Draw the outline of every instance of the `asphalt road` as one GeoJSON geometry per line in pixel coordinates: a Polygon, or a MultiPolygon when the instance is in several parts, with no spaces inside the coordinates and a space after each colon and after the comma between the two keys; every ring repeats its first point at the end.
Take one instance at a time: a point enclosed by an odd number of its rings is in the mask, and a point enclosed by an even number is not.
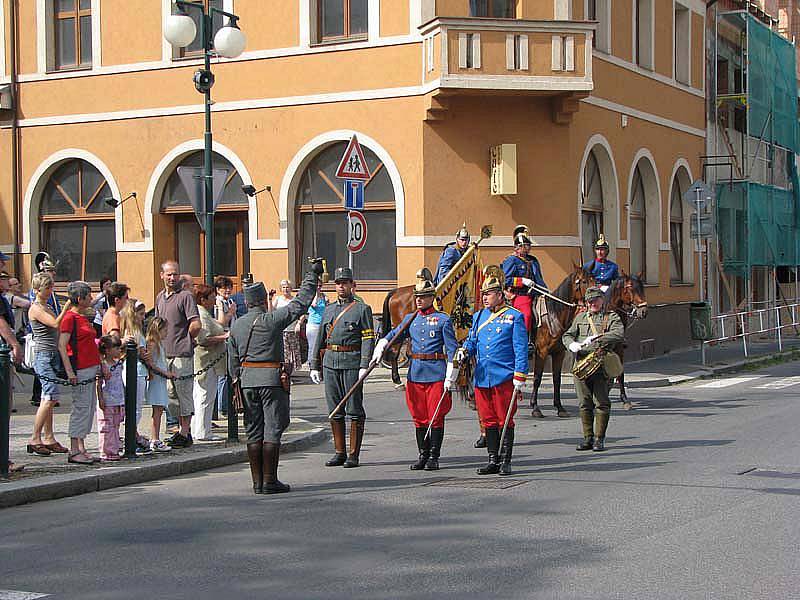
{"type": "MultiPolygon", "coordinates": [[[[676,598],[800,598],[800,440],[800,379],[796,362],[710,381],[650,390],[631,390],[636,409],[626,413],[614,405],[606,454],[574,451],[579,426],[576,418],[532,420],[525,410],[518,421],[513,478],[477,477],[474,469],[485,462],[485,454],[471,447],[477,432],[474,414],[458,402],[448,421],[441,471],[421,474],[407,470],[416,453],[402,395],[387,385],[368,398],[369,418],[361,469],[323,468],[330,448],[285,457],[280,478],[294,486],[291,494],[269,497],[252,496],[246,465],[142,485],[3,510],[0,525],[0,588],[50,594],[52,598],[326,598],[676,598]]],[[[322,413],[321,403],[307,400],[295,407],[299,416],[322,413]]],[[[567,407],[576,414],[575,399],[570,387],[565,391],[567,407]]]]}

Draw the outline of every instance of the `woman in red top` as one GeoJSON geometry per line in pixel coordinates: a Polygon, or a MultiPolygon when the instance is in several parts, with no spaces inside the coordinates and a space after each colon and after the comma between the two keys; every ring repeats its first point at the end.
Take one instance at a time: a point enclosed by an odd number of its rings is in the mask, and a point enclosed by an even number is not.
{"type": "Polygon", "coordinates": [[[72,385],[72,406],[69,423],[70,449],[68,456],[68,462],[80,464],[91,464],[99,460],[87,453],[84,441],[91,429],[97,401],[94,380],[100,375],[100,357],[95,338],[96,333],[94,327],[84,314],[92,303],[91,287],[81,280],[68,284],[67,291],[72,306],[63,317],[60,325],[59,350],[69,381],[72,385]],[[74,386],[75,383],[91,380],[89,384],[74,386]]]}

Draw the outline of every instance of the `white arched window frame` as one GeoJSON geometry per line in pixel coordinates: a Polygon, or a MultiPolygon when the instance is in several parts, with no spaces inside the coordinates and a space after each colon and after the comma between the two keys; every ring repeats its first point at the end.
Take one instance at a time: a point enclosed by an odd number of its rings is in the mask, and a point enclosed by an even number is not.
{"type": "Polygon", "coordinates": [[[634,171],[629,212],[630,269],[632,273],[637,274],[641,273],[644,280],[647,281],[647,234],[646,230],[647,208],[643,179],[641,169],[637,166],[634,171]]]}
{"type": "Polygon", "coordinates": [[[604,235],[610,246],[610,257],[615,261],[619,244],[619,190],[616,166],[610,144],[601,134],[595,134],[587,141],[580,166],[577,193],[577,214],[582,261],[587,262],[594,257],[593,247],[599,233],[604,235]]]}
{"type": "Polygon", "coordinates": [[[603,213],[604,209],[603,196],[603,183],[597,158],[595,152],[591,151],[587,158],[583,173],[583,186],[581,200],[582,248],[584,260],[589,261],[594,255],[594,245],[601,233],[605,234],[603,213]]]}
{"type": "MultiPolygon", "coordinates": [[[[641,149],[634,159],[629,181],[628,220],[628,233],[630,248],[630,269],[632,273],[642,273],[644,281],[651,285],[659,285],[659,253],[662,248],[661,239],[661,195],[658,175],[652,155],[647,149],[641,149]]],[[[663,250],[668,249],[665,244],[663,250]]]]}
{"type": "Polygon", "coordinates": [[[671,180],[670,193],[669,219],[670,271],[670,282],[674,284],[693,282],[694,260],[694,251],[690,234],[690,222],[692,211],[682,198],[684,194],[691,184],[692,179],[687,161],[681,159],[676,163],[671,180]]]}

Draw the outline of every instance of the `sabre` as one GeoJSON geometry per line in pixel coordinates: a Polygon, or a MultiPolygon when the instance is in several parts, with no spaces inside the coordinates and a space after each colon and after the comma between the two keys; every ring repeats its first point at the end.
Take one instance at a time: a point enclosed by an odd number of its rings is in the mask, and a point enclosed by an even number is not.
{"type": "MultiPolygon", "coordinates": [[[[424,439],[427,439],[430,435],[433,423],[438,415],[441,405],[445,396],[451,390],[445,388],[438,402],[434,413],[431,419],[424,439]]],[[[454,380],[457,380],[460,374],[461,365],[459,362],[458,366],[458,370],[453,374],[455,375],[454,380]]]]}
{"type": "Polygon", "coordinates": [[[502,452],[503,444],[506,434],[508,426],[509,421],[511,417],[512,412],[512,408],[516,406],[517,399],[518,393],[518,389],[515,389],[512,395],[511,401],[510,401],[501,435],[499,444],[500,452],[502,452]]]}
{"type": "Polygon", "coordinates": [[[379,360],[370,363],[365,372],[348,391],[339,403],[329,415],[328,420],[332,419],[335,414],[338,413],[345,404],[369,375],[380,363],[387,350],[391,347],[408,328],[420,312],[416,310],[411,319],[390,339],[379,360]]]}

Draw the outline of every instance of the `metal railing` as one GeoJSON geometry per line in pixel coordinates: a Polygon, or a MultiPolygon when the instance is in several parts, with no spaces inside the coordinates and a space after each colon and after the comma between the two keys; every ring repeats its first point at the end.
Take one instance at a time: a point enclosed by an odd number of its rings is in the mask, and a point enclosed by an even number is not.
{"type": "Polygon", "coordinates": [[[767,336],[775,339],[778,351],[782,351],[784,343],[784,330],[793,327],[797,335],[800,324],[800,303],[795,302],[788,304],[782,304],[746,311],[731,312],[711,317],[712,333],[713,338],[702,342],[705,347],[710,347],[740,340],[745,358],[749,357],[749,338],[756,335],[767,336]]]}

